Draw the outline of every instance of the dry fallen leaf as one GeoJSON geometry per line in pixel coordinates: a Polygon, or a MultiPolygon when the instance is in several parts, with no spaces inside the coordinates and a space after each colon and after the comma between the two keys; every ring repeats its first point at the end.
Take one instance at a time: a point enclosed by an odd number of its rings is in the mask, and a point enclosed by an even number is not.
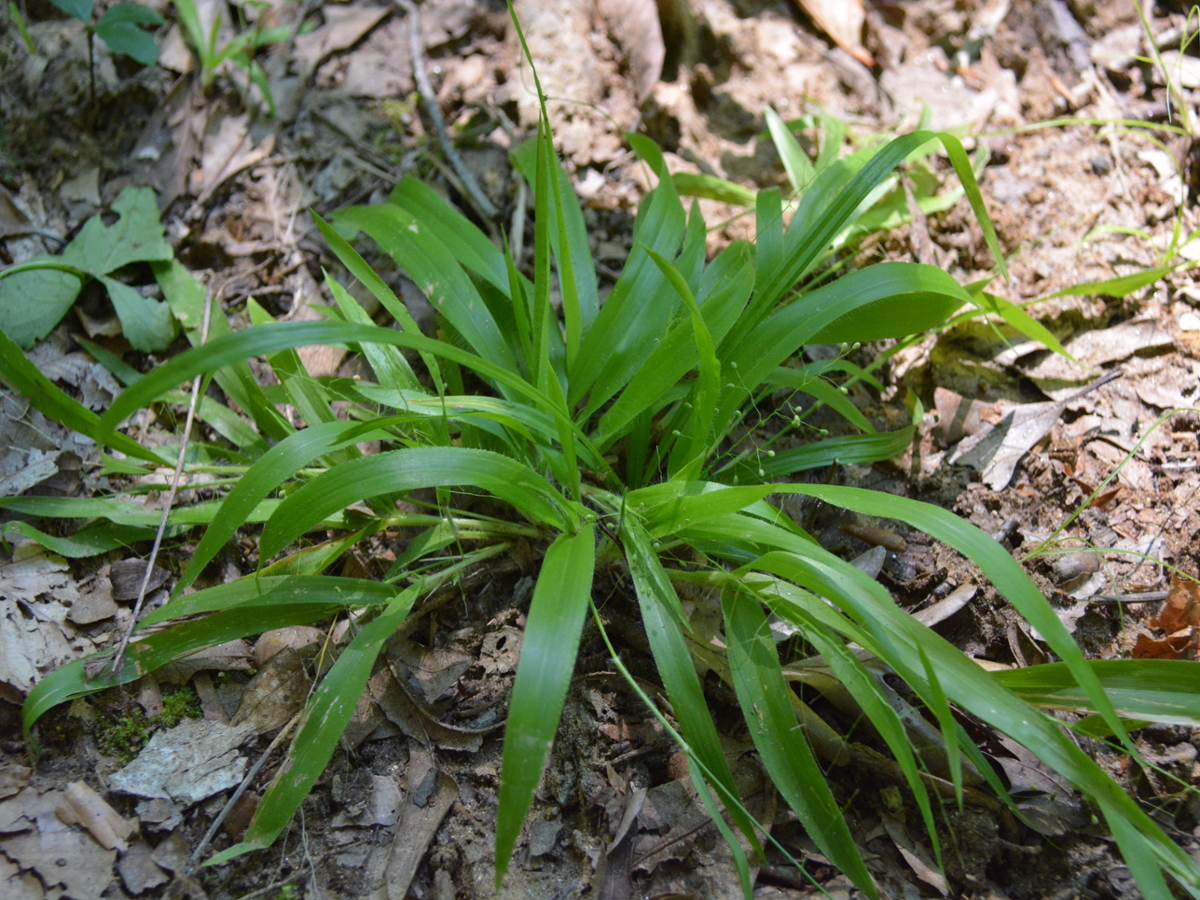
{"type": "Polygon", "coordinates": [[[1157,616],[1147,621],[1151,627],[1165,632],[1165,637],[1159,638],[1144,633],[1138,635],[1131,655],[1136,659],[1194,659],[1200,656],[1200,610],[1200,583],[1173,574],[1168,595],[1157,616]]]}
{"type": "Polygon", "coordinates": [[[10,762],[0,765],[0,799],[8,798],[17,793],[28,784],[32,771],[29,767],[10,762]]]}
{"type": "MultiPolygon", "coordinates": [[[[110,578],[112,597],[118,601],[134,601],[140,595],[148,563],[144,560],[132,558],[111,563],[109,580],[110,578]]],[[[147,596],[165,583],[170,574],[167,570],[154,565],[145,592],[147,596]]]]}
{"type": "Polygon", "coordinates": [[[994,490],[1002,490],[1009,484],[1017,466],[1026,454],[1048,434],[1060,417],[1065,404],[1061,402],[1042,402],[1022,405],[1011,410],[999,426],[989,430],[981,430],[972,437],[963,440],[948,459],[952,463],[969,466],[981,472],[981,479],[994,490]]]}
{"type": "Polygon", "coordinates": [[[639,104],[646,99],[661,76],[665,53],[665,48],[657,0],[597,0],[597,8],[604,20],[610,34],[620,46],[627,58],[636,98],[639,104]]]}
{"type": "Polygon", "coordinates": [[[0,850],[24,869],[33,869],[48,887],[63,885],[62,896],[76,900],[99,900],[113,879],[113,867],[117,854],[115,850],[104,850],[85,834],[72,831],[54,831],[22,834],[0,843],[0,850]],[[69,860],[69,865],[62,865],[63,860],[69,860]]]}
{"type": "Polygon", "coordinates": [[[274,146],[274,133],[258,136],[253,133],[249,113],[236,116],[224,116],[210,123],[204,135],[200,166],[191,172],[189,190],[197,199],[195,208],[199,208],[216,189],[227,179],[270,156],[274,146]]]}
{"type": "Polygon", "coordinates": [[[79,596],[65,561],[30,543],[17,548],[10,563],[0,567],[0,681],[26,694],[43,673],[70,661],[79,654],[72,651],[71,644],[76,632],[67,621],[70,606],[79,596]]]}
{"type": "Polygon", "coordinates": [[[869,66],[875,66],[874,56],[862,45],[862,30],[865,20],[865,12],[862,0],[795,0],[801,9],[833,40],[863,64],[869,66]]]}
{"type": "Polygon", "coordinates": [[[396,665],[407,666],[420,686],[426,702],[434,703],[457,682],[459,678],[475,661],[474,657],[450,648],[426,648],[400,637],[390,640],[387,649],[388,658],[396,665]]]}
{"type": "Polygon", "coordinates": [[[29,233],[33,230],[33,226],[28,217],[15,203],[12,196],[4,186],[0,184],[0,239],[29,233]]]}
{"type": "Polygon", "coordinates": [[[1182,659],[1195,658],[1200,647],[1197,634],[1188,633],[1157,639],[1144,634],[1139,634],[1131,653],[1133,659],[1182,659]]]}
{"type": "Polygon", "coordinates": [[[256,668],[261,668],[274,656],[287,648],[299,650],[309,645],[321,642],[326,634],[320,629],[305,625],[296,625],[273,630],[262,634],[255,642],[253,648],[253,657],[256,668]]]}
{"type": "Polygon", "coordinates": [[[123,854],[117,864],[117,868],[126,889],[131,894],[138,895],[149,889],[161,886],[169,880],[169,876],[153,861],[151,848],[143,840],[136,840],[127,852],[123,854]]]}
{"type": "Polygon", "coordinates": [[[281,727],[303,708],[311,684],[306,669],[306,658],[313,655],[287,648],[270,659],[245,687],[237,713],[234,718],[235,725],[246,722],[254,725],[260,735],[281,727]]]}
{"type": "Polygon", "coordinates": [[[293,56],[305,72],[314,71],[321,62],[334,53],[346,50],[358,43],[393,10],[390,6],[340,6],[329,4],[322,6],[325,23],[307,34],[299,35],[295,40],[293,56]]]}
{"type": "Polygon", "coordinates": [[[6,900],[43,900],[45,894],[43,886],[34,873],[29,871],[23,871],[14,863],[10,862],[7,858],[0,856],[0,882],[4,887],[6,900]]]}
{"type": "Polygon", "coordinates": [[[442,821],[460,791],[451,776],[438,769],[431,752],[413,740],[410,744],[407,786],[407,802],[402,805],[391,854],[385,874],[386,893],[389,900],[404,900],[414,875],[442,821]]]}
{"type": "Polygon", "coordinates": [[[65,824],[79,824],[84,826],[101,846],[107,849],[116,849],[123,853],[128,849],[128,841],[134,831],[133,826],[126,820],[89,786],[80,780],[70,784],[64,789],[62,799],[56,810],[58,816],[65,824]]]}
{"type": "Polygon", "coordinates": [[[1168,634],[1174,634],[1184,628],[1200,625],[1200,583],[1176,575],[1172,575],[1168,595],[1159,611],[1158,616],[1148,621],[1152,627],[1159,628],[1168,634]]]}

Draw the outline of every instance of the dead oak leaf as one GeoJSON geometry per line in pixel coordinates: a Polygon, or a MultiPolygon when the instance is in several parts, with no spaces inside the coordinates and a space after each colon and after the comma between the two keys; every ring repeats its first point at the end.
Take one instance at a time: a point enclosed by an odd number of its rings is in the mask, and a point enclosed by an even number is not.
{"type": "Polygon", "coordinates": [[[1158,616],[1148,621],[1150,625],[1172,635],[1183,629],[1200,625],[1200,583],[1173,574],[1167,597],[1159,611],[1158,616]]]}
{"type": "Polygon", "coordinates": [[[1134,659],[1195,659],[1200,657],[1200,595],[1200,583],[1178,576],[1172,576],[1169,592],[1157,616],[1147,621],[1150,626],[1165,633],[1164,637],[1160,638],[1145,634],[1139,634],[1131,653],[1134,659]]]}
{"type": "Polygon", "coordinates": [[[73,900],[98,900],[113,879],[113,866],[117,857],[116,851],[103,849],[87,835],[71,831],[43,833],[25,833],[0,842],[0,849],[23,869],[33,869],[47,886],[63,885],[62,895],[73,900]]]}
{"type": "Polygon", "coordinates": [[[1136,642],[1131,652],[1133,659],[1177,659],[1196,658],[1200,643],[1197,636],[1190,628],[1183,633],[1159,639],[1143,634],[1138,635],[1136,642]]]}

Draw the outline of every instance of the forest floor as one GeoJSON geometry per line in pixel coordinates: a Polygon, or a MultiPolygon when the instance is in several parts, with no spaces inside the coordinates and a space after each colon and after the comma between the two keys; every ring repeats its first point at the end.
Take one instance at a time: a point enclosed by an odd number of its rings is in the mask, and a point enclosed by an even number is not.
{"type": "MultiPolygon", "coordinates": [[[[1011,331],[965,320],[894,355],[878,372],[884,391],[857,385],[849,396],[880,429],[907,425],[906,395],[928,409],[910,452],[887,464],[814,475],[907,495],[951,508],[1023,557],[1081,511],[1060,536],[1111,552],[1032,557],[1025,566],[1091,658],[1195,655],[1196,641],[1164,639],[1151,625],[1170,587],[1166,562],[1196,576],[1200,553],[1198,412],[1176,412],[1200,401],[1200,291],[1185,271],[1119,297],[1056,292],[1194,258],[1196,160],[1191,136],[1103,125],[1113,121],[1178,122],[1157,69],[1149,64],[1134,1],[924,0],[870,6],[865,31],[873,68],[831,43],[787,0],[695,0],[673,4],[661,80],[645,75],[656,50],[635,18],[647,3],[518,1],[566,167],[582,199],[604,293],[629,251],[633,215],[650,182],[621,134],[639,130],[661,143],[672,171],[715,173],[752,189],[788,185],[762,114],[771,105],[787,120],[822,108],[845,123],[849,141],[915,128],[927,108],[932,129],[955,129],[988,155],[980,180],[1009,268],[988,290],[1031,311],[1083,365],[1076,365],[1011,331]]],[[[55,250],[131,185],[153,186],[174,253],[239,324],[251,297],[277,318],[305,319],[329,299],[321,268],[341,274],[307,214],[381,200],[404,173],[421,177],[480,219],[443,155],[413,76],[409,15],[386,2],[263,4],[264,25],[295,25],[290,37],[260,51],[277,115],[234,68],[203,89],[177,24],[159,29],[160,66],[141,68],[96,47],[94,99],[84,29],[42,0],[26,3],[33,54],[0,9],[0,264],[55,250]]],[[[246,644],[177,676],[187,693],[162,680],[81,700],[44,718],[36,760],[20,736],[19,703],[41,673],[115,641],[128,623],[147,545],[63,561],[6,527],[0,574],[0,895],[17,900],[143,897],[492,897],[493,838],[501,733],[446,729],[431,743],[409,716],[388,714],[348,752],[340,751],[293,825],[272,848],[188,876],[188,857],[226,803],[229,790],[186,790],[165,799],[119,792],[109,782],[146,741],[146,717],[190,704],[201,722],[230,721],[265,650],[246,644]],[[55,814],[82,782],[138,833],[107,847],[55,814]],[[434,788],[439,771],[454,781],[456,798],[434,788]]],[[[595,635],[587,632],[552,761],[501,897],[741,897],[728,851],[696,801],[674,746],[612,670],[595,635]],[[633,785],[648,789],[625,889],[593,882],[633,785]]],[[[834,769],[829,776],[875,879],[889,897],[1131,898],[1138,894],[1111,841],[1073,792],[1010,740],[979,738],[1042,824],[1037,831],[981,807],[945,811],[946,877],[931,869],[928,838],[877,773],[834,769]]],[[[504,229],[525,213],[507,153],[536,126],[530,77],[502,2],[439,0],[423,4],[418,47],[450,130],[504,229]]],[[[903,606],[926,619],[970,656],[1016,666],[1047,660],[1040,639],[963,558],[905,526],[799,506],[787,508],[833,550],[870,566],[903,606]],[[905,539],[886,553],[872,552],[860,528],[879,525],[905,539]]],[[[431,701],[450,690],[477,727],[502,710],[512,680],[532,579],[517,558],[463,586],[465,595],[388,652],[425,676],[431,701]]],[[[137,486],[99,471],[99,453],[5,392],[0,427],[0,494],[80,495],[137,486]]],[[[1135,733],[1151,773],[1097,742],[1087,746],[1183,846],[1200,855],[1200,730],[1155,726],[1135,733]]],[[[740,782],[775,816],[775,834],[806,866],[802,872],[773,856],[755,868],[757,898],[857,897],[770,793],[728,696],[714,692],[740,782]]],[[[61,385],[101,410],[117,387],[74,339],[83,336],[143,372],[163,358],[132,351],[102,293],[88,295],[30,356],[61,385]]],[[[994,263],[965,199],[908,223],[872,242],[862,258],[932,262],[966,283],[991,276],[994,263]]],[[[753,216],[705,199],[711,251],[754,232],[753,216]]],[[[619,573],[611,574],[605,614],[633,657],[643,645],[619,573]]],[[[255,542],[242,540],[220,558],[215,582],[255,571],[255,542]]],[[[421,293],[383,256],[370,260],[420,319],[421,293]]],[[[375,559],[348,557],[343,573],[378,578],[404,546],[399,538],[375,559]]],[[[1149,23],[1167,51],[1186,33],[1184,15],[1163,13],[1149,23]]],[[[313,375],[332,375],[356,364],[331,350],[304,356],[313,375]]],[[[175,540],[160,559],[165,592],[192,549],[175,540]]],[[[235,809],[207,853],[229,846],[249,814],[235,809]]],[[[174,420],[139,421],[149,441],[172,442],[174,420]]],[[[874,343],[850,354],[865,366],[888,347],[874,343]]],[[[253,760],[273,733],[242,749],[253,760]]],[[[1181,63],[1185,85],[1200,79],[1181,63]]]]}

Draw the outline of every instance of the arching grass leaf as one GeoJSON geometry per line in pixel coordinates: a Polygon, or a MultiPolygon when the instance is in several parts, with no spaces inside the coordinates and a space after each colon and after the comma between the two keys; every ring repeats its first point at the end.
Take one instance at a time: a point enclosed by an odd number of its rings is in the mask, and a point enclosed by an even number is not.
{"type": "Polygon", "coordinates": [[[496,887],[501,884],[534,793],[546,765],[572,673],[586,609],[590,599],[595,558],[595,538],[591,525],[584,523],[574,535],[561,534],[548,549],[533,594],[506,725],[496,829],[496,887]]]}

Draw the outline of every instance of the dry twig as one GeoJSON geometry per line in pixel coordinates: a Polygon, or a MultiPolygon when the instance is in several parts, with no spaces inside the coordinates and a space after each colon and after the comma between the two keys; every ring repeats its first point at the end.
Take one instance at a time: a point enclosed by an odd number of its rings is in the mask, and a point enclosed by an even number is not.
{"type": "Polygon", "coordinates": [[[430,116],[441,149],[463,185],[470,200],[482,217],[489,221],[494,220],[498,214],[496,207],[481,190],[476,180],[464,163],[448,134],[438,101],[428,78],[424,63],[424,51],[421,43],[419,10],[412,0],[395,0],[398,6],[404,10],[410,22],[410,51],[416,85],[430,116]]]}
{"type": "MultiPolygon", "coordinates": [[[[159,525],[146,566],[145,573],[131,617],[114,658],[110,671],[115,674],[121,671],[127,646],[140,615],[148,587],[178,488],[187,453],[191,431],[195,418],[203,375],[197,375],[193,380],[191,395],[178,457],[169,491],[165,501],[159,525]]],[[[206,343],[211,319],[212,297],[206,298],[201,335],[201,344],[206,343]]]]}

